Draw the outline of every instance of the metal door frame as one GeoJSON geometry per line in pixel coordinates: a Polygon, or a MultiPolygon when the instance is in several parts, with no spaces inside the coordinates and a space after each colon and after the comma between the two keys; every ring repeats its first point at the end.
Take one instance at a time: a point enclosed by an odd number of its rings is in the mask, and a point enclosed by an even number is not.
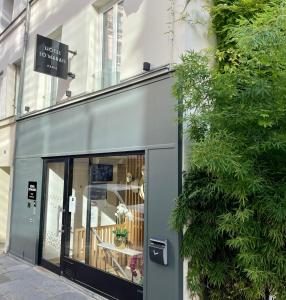
{"type": "MultiPolygon", "coordinates": [[[[145,150],[133,151],[124,152],[78,155],[50,158],[43,158],[42,191],[42,203],[40,229],[39,247],[38,264],[59,275],[61,275],[109,299],[114,300],[143,300],[143,287],[127,280],[113,275],[101,270],[75,260],[69,257],[68,249],[70,233],[69,235],[70,224],[69,201],[69,197],[72,193],[73,173],[73,165],[74,159],[88,157],[121,156],[143,153],[146,161],[146,155],[145,150]],[[65,165],[63,205],[64,212],[62,220],[61,251],[59,267],[49,262],[42,258],[43,248],[43,237],[44,231],[46,206],[45,199],[47,172],[47,165],[52,162],[63,162],[65,165]],[[66,268],[71,271],[66,272],[66,268]]],[[[89,208],[86,214],[90,214],[89,208]]]]}
{"type": "Polygon", "coordinates": [[[69,182],[69,158],[65,157],[61,157],[57,158],[44,158],[43,161],[42,185],[41,209],[40,232],[39,244],[38,265],[42,266],[59,275],[62,273],[62,266],[64,246],[64,230],[62,230],[61,237],[60,261],[60,266],[55,265],[48,261],[43,258],[43,244],[45,228],[46,199],[47,175],[47,168],[49,163],[64,163],[64,182],[63,203],[63,207],[64,211],[62,217],[62,224],[60,224],[62,229],[64,228],[65,218],[65,211],[67,203],[68,188],[69,182]]]}

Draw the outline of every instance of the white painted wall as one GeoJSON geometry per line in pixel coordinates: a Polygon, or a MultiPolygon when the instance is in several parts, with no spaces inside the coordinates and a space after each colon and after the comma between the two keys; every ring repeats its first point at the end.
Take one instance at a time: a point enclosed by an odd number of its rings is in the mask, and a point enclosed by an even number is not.
{"type": "Polygon", "coordinates": [[[16,62],[21,59],[22,55],[23,46],[24,26],[23,22],[21,24],[14,29],[11,33],[3,38],[0,38],[0,71],[5,70],[7,66],[16,62]]]}
{"type": "Polygon", "coordinates": [[[8,209],[10,180],[10,168],[1,168],[0,166],[0,243],[5,243],[6,241],[6,236],[8,209]]]}
{"type": "Polygon", "coordinates": [[[9,34],[4,37],[0,38],[0,72],[4,72],[1,76],[0,83],[0,120],[14,115],[15,109],[16,95],[15,82],[16,76],[14,63],[20,62],[22,56],[23,46],[24,25],[21,23],[9,34]]]}
{"type": "MultiPolygon", "coordinates": [[[[41,75],[33,71],[36,39],[36,33],[46,36],[62,25],[62,42],[69,45],[70,49],[79,51],[75,57],[70,56],[70,71],[76,74],[76,80],[59,80],[59,89],[57,97],[57,102],[66,99],[65,91],[70,90],[74,96],[100,89],[100,56],[101,48],[100,9],[107,3],[113,3],[117,1],[99,0],[87,0],[83,1],[73,0],[40,0],[32,6],[29,45],[27,56],[26,77],[25,81],[23,106],[30,106],[30,111],[42,109],[50,104],[45,95],[48,88],[43,85],[45,75],[41,75]]],[[[178,21],[186,0],[124,0],[124,7],[121,75],[121,80],[125,80],[131,77],[142,73],[142,66],[145,61],[150,62],[153,68],[173,63],[178,63],[180,55],[188,49],[193,49],[197,50],[209,47],[212,43],[208,32],[209,17],[203,8],[205,0],[195,0],[189,9],[192,18],[200,21],[201,23],[196,22],[190,23],[178,21]],[[174,2],[174,17],[171,9],[172,1],[174,2]]]]}
{"type": "Polygon", "coordinates": [[[13,13],[13,9],[14,1],[12,0],[2,0],[0,3],[0,23],[2,27],[2,29],[4,29],[8,26],[12,19],[13,13]]]}
{"type": "Polygon", "coordinates": [[[0,77],[0,120],[3,119],[13,116],[14,116],[15,112],[16,94],[16,69],[15,65],[8,65],[1,76],[0,77]]]}
{"type": "Polygon", "coordinates": [[[13,16],[13,19],[15,19],[19,14],[20,13],[25,9],[27,0],[14,0],[13,16]]]}
{"type": "Polygon", "coordinates": [[[11,124],[3,127],[0,126],[0,167],[8,167],[12,166],[12,158],[13,160],[12,154],[14,145],[15,133],[15,124],[11,124]]]}

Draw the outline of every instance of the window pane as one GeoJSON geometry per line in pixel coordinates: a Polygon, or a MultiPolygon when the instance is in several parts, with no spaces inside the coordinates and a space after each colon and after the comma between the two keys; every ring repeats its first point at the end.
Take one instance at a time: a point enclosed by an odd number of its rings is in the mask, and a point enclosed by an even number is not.
{"type": "Polygon", "coordinates": [[[90,220],[91,233],[90,242],[90,265],[112,274],[137,283],[142,285],[143,279],[143,255],[144,233],[144,155],[131,155],[129,156],[119,156],[99,157],[93,159],[90,172],[91,176],[91,183],[89,187],[91,219],[90,220]]]}
{"type": "Polygon", "coordinates": [[[113,82],[112,78],[113,72],[113,41],[114,37],[113,22],[113,8],[103,14],[103,60],[102,65],[103,75],[102,73],[103,79],[103,87],[111,86],[113,82]]]}
{"type": "Polygon", "coordinates": [[[70,200],[71,226],[69,248],[69,257],[77,260],[111,274],[139,284],[143,284],[144,214],[144,154],[123,156],[110,156],[74,159],[73,182],[72,195],[74,199],[74,205],[71,205],[72,198],[70,200]]]}
{"type": "Polygon", "coordinates": [[[123,14],[124,10],[123,6],[123,2],[122,2],[118,4],[117,23],[117,49],[116,68],[116,78],[117,84],[120,80],[120,68],[121,64],[122,46],[123,28],[123,14]]]}
{"type": "Polygon", "coordinates": [[[84,263],[85,261],[86,228],[87,206],[87,196],[85,192],[89,183],[89,158],[82,158],[78,159],[74,159],[73,169],[73,173],[72,198],[70,196],[70,205],[69,210],[71,214],[71,223],[70,236],[69,257],[84,263]],[[72,200],[75,203],[71,203],[72,200]]]}
{"type": "Polygon", "coordinates": [[[61,244],[62,221],[63,211],[63,204],[64,182],[64,173],[65,167],[64,163],[60,162],[56,162],[54,163],[49,163],[47,169],[47,181],[45,199],[46,204],[45,223],[45,230],[43,240],[43,258],[48,261],[54,264],[58,265],[60,264],[61,244]]]}

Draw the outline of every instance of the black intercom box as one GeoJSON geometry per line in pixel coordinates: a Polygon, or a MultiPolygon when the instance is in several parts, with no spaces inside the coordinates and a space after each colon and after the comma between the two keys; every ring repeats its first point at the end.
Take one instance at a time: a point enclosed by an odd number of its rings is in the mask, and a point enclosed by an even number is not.
{"type": "Polygon", "coordinates": [[[150,260],[151,260],[156,263],[159,264],[166,266],[168,265],[168,243],[166,239],[156,238],[150,238],[149,245],[149,254],[150,260]]]}

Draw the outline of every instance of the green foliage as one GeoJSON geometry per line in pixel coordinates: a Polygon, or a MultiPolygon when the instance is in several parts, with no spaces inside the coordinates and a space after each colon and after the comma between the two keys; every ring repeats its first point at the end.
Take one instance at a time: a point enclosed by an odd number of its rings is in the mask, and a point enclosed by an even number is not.
{"type": "Polygon", "coordinates": [[[113,229],[113,232],[117,238],[126,238],[127,240],[128,234],[128,230],[124,228],[117,227],[114,231],[113,229]]]}
{"type": "Polygon", "coordinates": [[[264,11],[267,6],[274,5],[282,1],[276,0],[271,1],[267,0],[214,0],[214,5],[211,11],[213,19],[214,29],[216,34],[218,47],[217,52],[217,57],[221,70],[225,70],[233,65],[237,65],[239,62],[239,54],[235,46],[237,44],[230,37],[234,28],[240,25],[241,20],[252,20],[253,17],[260,13],[264,11]]]}
{"type": "Polygon", "coordinates": [[[213,11],[214,21],[219,38],[218,53],[236,53],[236,59],[231,61],[226,54],[213,69],[208,69],[208,56],[192,52],[186,53],[182,58],[182,64],[177,67],[174,94],[178,99],[184,99],[183,104],[179,107],[184,113],[190,145],[188,160],[188,170],[184,176],[184,189],[177,201],[173,216],[173,226],[179,231],[184,231],[182,246],[182,256],[190,259],[188,279],[190,290],[202,296],[207,289],[210,299],[219,300],[229,299],[240,300],[249,299],[253,300],[264,299],[269,293],[276,296],[277,300],[286,300],[286,111],[286,1],[217,0],[213,11]]]}

